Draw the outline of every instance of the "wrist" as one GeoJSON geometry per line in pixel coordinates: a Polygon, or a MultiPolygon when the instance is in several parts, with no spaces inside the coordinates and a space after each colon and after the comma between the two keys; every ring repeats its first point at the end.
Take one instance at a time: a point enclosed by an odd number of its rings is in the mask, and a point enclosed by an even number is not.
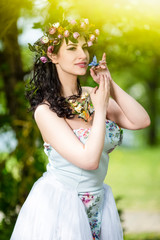
{"type": "Polygon", "coordinates": [[[105,108],[99,107],[101,108],[96,108],[95,111],[95,115],[97,115],[103,118],[105,118],[107,113],[107,107],[105,108]]]}
{"type": "Polygon", "coordinates": [[[110,95],[113,99],[114,97],[114,85],[115,83],[111,77],[110,82],[110,95]]]}

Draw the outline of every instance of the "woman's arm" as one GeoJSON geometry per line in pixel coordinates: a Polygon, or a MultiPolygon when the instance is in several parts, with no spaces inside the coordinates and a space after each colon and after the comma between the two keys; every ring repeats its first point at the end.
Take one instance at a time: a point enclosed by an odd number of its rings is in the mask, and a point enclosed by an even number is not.
{"type": "MultiPolygon", "coordinates": [[[[143,107],[133,98],[129,95],[123,90],[112,80],[110,84],[110,91],[112,98],[109,99],[109,103],[107,109],[106,119],[112,120],[113,121],[123,128],[133,130],[142,129],[148,127],[150,124],[150,118],[149,116],[143,107]]],[[[89,93],[92,89],[92,87],[85,86],[85,88],[89,93]]]]}
{"type": "MultiPolygon", "coordinates": [[[[107,118],[115,122],[121,127],[128,129],[136,130],[137,129],[142,129],[148,127],[150,124],[150,118],[149,116],[143,107],[133,98],[123,90],[113,81],[110,73],[108,68],[106,64],[106,54],[104,53],[102,57],[102,60],[98,63],[100,63],[97,67],[93,67],[90,69],[90,73],[94,81],[100,84],[100,79],[101,75],[105,75],[110,82],[110,94],[113,98],[110,98],[108,107],[107,108],[107,113],[106,118],[107,118]]],[[[88,91],[89,89],[91,90],[92,89],[88,87],[88,91]]]]}
{"type": "Polygon", "coordinates": [[[82,143],[74,133],[67,123],[64,118],[58,117],[56,113],[49,109],[49,106],[45,104],[43,105],[39,105],[34,112],[34,116],[35,120],[43,138],[48,143],[63,157],[70,162],[75,165],[86,170],[94,170],[98,168],[103,148],[104,144],[105,134],[105,122],[109,96],[108,85],[109,82],[106,78],[104,82],[103,78],[98,89],[99,90],[93,89],[90,95],[94,104],[95,111],[94,116],[92,127],[89,135],[87,140],[85,144],[82,143]]]}
{"type": "Polygon", "coordinates": [[[107,117],[111,119],[116,122],[119,126],[128,129],[134,129],[132,130],[147,128],[150,124],[150,118],[148,114],[142,106],[132,97],[128,94],[122,89],[111,79],[110,82],[110,92],[113,99],[110,98],[107,114],[107,117]]]}
{"type": "Polygon", "coordinates": [[[89,136],[85,145],[79,140],[67,123],[64,118],[59,118],[56,113],[50,110],[48,105],[44,104],[45,105],[39,105],[36,109],[34,115],[35,120],[43,138],[48,143],[63,157],[70,162],[75,165],[83,169],[88,170],[94,170],[98,168],[101,155],[103,148],[104,141],[105,135],[105,111],[100,113],[95,111],[94,119],[92,127],[89,136]],[[98,129],[97,126],[101,126],[98,129]]]}

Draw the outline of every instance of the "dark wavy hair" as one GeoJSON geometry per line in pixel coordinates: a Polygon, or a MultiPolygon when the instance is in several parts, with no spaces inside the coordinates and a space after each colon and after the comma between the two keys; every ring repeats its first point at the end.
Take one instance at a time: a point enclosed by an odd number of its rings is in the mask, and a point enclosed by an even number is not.
{"type": "MultiPolygon", "coordinates": [[[[54,63],[50,62],[43,63],[39,60],[38,60],[34,63],[33,72],[32,70],[33,75],[34,76],[29,79],[29,81],[26,85],[25,94],[26,99],[28,100],[30,104],[30,108],[28,108],[28,112],[33,111],[32,116],[33,117],[34,116],[34,112],[38,105],[43,104],[43,100],[47,100],[49,104],[49,108],[53,111],[60,117],[69,119],[74,118],[75,115],[72,113],[72,109],[70,107],[69,103],[67,103],[65,97],[61,96],[62,86],[61,82],[60,82],[56,67],[54,63]]],[[[77,89],[78,95],[72,95],[66,98],[69,99],[76,99],[80,97],[82,93],[82,89],[80,83],[80,81],[77,77],[77,89]]],[[[57,54],[59,47],[55,50],[57,54]]]]}

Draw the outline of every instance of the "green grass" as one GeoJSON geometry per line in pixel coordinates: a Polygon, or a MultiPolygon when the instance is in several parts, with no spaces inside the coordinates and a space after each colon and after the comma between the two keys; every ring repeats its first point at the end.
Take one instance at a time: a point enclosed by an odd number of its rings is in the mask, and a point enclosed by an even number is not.
{"type": "Polygon", "coordinates": [[[158,234],[153,233],[149,233],[147,234],[137,234],[139,235],[135,234],[137,235],[134,234],[126,235],[124,239],[125,240],[160,240],[160,235],[158,234]]]}
{"type": "Polygon", "coordinates": [[[118,204],[119,207],[122,207],[122,209],[156,211],[160,211],[160,149],[148,147],[144,148],[134,149],[127,149],[119,147],[110,154],[110,160],[109,164],[108,173],[105,180],[105,183],[109,184],[112,188],[113,193],[115,197],[119,195],[123,197],[118,204]]]}

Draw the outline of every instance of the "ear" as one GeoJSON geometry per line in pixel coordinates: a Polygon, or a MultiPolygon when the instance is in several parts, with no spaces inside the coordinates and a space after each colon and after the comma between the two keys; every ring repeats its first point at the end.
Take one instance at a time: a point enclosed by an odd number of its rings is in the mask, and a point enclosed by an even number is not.
{"type": "Polygon", "coordinates": [[[54,64],[58,63],[57,56],[57,54],[51,53],[47,51],[47,55],[51,60],[54,64]]]}

